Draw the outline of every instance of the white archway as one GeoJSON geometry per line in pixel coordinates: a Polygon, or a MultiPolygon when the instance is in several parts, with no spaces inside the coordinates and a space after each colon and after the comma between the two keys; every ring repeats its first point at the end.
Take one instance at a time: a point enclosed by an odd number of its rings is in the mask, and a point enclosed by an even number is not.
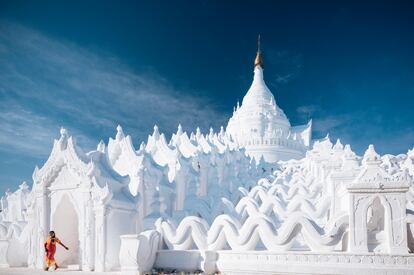
{"type": "Polygon", "coordinates": [[[58,265],[63,267],[67,267],[69,265],[80,265],[79,224],[79,218],[74,205],[67,194],[62,196],[62,197],[53,214],[51,229],[55,231],[56,235],[69,249],[67,252],[61,245],[57,245],[57,250],[55,258],[58,265]]]}
{"type": "Polygon", "coordinates": [[[388,252],[389,245],[388,241],[386,224],[385,222],[386,212],[388,212],[386,208],[387,205],[384,206],[382,201],[380,197],[376,197],[369,205],[367,209],[367,243],[369,252],[388,252]]]}

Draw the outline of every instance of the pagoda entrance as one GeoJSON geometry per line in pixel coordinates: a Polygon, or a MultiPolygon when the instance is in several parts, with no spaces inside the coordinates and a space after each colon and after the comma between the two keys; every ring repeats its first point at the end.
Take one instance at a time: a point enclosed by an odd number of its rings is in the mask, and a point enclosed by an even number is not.
{"type": "Polygon", "coordinates": [[[53,223],[51,229],[55,231],[56,235],[70,250],[66,250],[61,246],[57,244],[57,250],[55,258],[58,265],[62,267],[67,267],[73,265],[77,265],[79,269],[80,262],[79,245],[79,218],[74,205],[67,194],[62,196],[61,200],[57,206],[55,213],[53,213],[53,223]]]}

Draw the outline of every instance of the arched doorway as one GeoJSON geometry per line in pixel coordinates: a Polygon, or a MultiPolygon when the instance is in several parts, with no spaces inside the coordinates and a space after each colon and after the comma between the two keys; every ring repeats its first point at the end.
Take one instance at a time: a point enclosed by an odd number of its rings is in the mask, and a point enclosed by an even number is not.
{"type": "Polygon", "coordinates": [[[367,210],[367,243],[369,252],[387,252],[387,237],[385,227],[386,226],[385,221],[385,209],[381,202],[380,198],[377,196],[367,210]]]}
{"type": "Polygon", "coordinates": [[[61,245],[57,245],[57,250],[55,258],[58,265],[62,267],[66,267],[69,265],[80,265],[79,256],[79,221],[77,213],[73,204],[70,199],[68,195],[65,194],[62,198],[53,214],[53,222],[51,230],[54,230],[57,236],[69,249],[67,252],[61,245]]]}

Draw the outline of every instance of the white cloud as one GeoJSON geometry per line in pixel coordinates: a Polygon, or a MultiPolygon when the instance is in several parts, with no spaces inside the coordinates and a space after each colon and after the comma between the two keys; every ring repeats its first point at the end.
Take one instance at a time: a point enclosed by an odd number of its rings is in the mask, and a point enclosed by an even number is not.
{"type": "Polygon", "coordinates": [[[0,111],[0,127],[1,131],[0,140],[1,147],[5,151],[21,150],[30,152],[29,154],[38,156],[39,155],[44,155],[46,149],[50,149],[52,142],[51,138],[57,134],[49,127],[52,123],[46,118],[42,117],[20,108],[19,106],[16,106],[12,109],[0,111]]]}
{"type": "Polygon", "coordinates": [[[330,116],[320,117],[314,120],[313,127],[313,129],[315,132],[324,134],[329,132],[335,129],[336,128],[343,126],[351,121],[351,117],[348,115],[328,115],[330,116]]]}
{"type": "Polygon", "coordinates": [[[0,99],[0,149],[11,148],[15,150],[27,151],[27,154],[44,154],[49,152],[52,138],[56,136],[61,125],[76,133],[89,144],[101,138],[108,139],[106,135],[114,133],[116,124],[120,123],[134,138],[143,137],[151,132],[152,126],[156,123],[166,132],[174,131],[180,122],[186,129],[194,129],[198,124],[205,130],[211,122],[224,123],[225,119],[224,115],[216,110],[213,102],[207,99],[193,96],[187,91],[180,91],[163,78],[153,73],[135,72],[109,54],[98,54],[69,42],[59,41],[27,28],[7,22],[0,25],[0,99]]]}
{"type": "Polygon", "coordinates": [[[298,115],[301,120],[307,120],[313,117],[315,113],[320,111],[320,107],[316,105],[310,104],[312,105],[305,105],[297,107],[296,112],[297,110],[298,115]]]}
{"type": "Polygon", "coordinates": [[[301,75],[303,68],[303,58],[301,54],[286,50],[278,51],[267,49],[264,57],[265,63],[267,62],[271,65],[272,69],[278,73],[273,76],[273,81],[270,77],[272,83],[276,86],[286,84],[296,79],[301,75]]]}

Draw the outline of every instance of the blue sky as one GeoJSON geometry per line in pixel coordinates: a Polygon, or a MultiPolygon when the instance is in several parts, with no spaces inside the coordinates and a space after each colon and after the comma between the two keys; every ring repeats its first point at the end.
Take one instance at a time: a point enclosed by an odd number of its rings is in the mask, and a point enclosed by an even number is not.
{"type": "Polygon", "coordinates": [[[360,153],[372,142],[380,153],[404,153],[414,145],[414,5],[407,1],[141,1],[15,1],[0,1],[0,192],[14,188],[23,180],[29,181],[35,165],[42,165],[50,152],[54,137],[58,137],[60,126],[64,126],[77,137],[78,143],[87,150],[93,149],[101,138],[105,141],[116,132],[116,125],[121,123],[125,132],[132,135],[136,147],[150,134],[155,123],[169,136],[180,122],[185,130],[193,130],[198,124],[205,132],[210,126],[217,129],[226,123],[236,102],[242,99],[251,82],[257,35],[261,33],[265,64],[265,80],[275,96],[278,104],[286,113],[294,125],[305,123],[308,115],[314,119],[314,137],[319,138],[329,133],[334,139],[339,138],[360,153]]]}

